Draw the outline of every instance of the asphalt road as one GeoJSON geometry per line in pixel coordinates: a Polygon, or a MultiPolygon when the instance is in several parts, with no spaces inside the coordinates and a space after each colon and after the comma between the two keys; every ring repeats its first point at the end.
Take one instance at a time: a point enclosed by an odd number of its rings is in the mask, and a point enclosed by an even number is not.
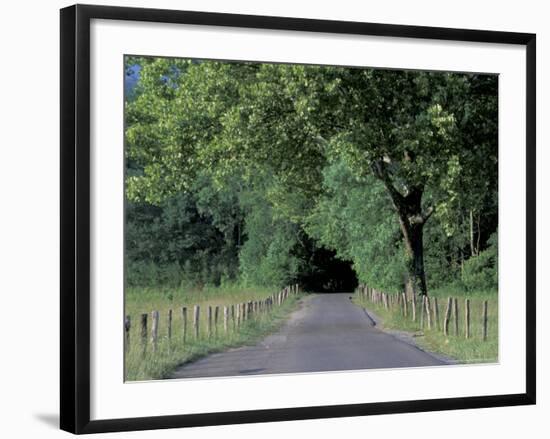
{"type": "Polygon", "coordinates": [[[191,363],[180,366],[173,374],[171,378],[212,377],[263,374],[289,373],[407,367],[444,365],[443,361],[397,338],[378,329],[362,309],[351,303],[349,293],[311,295],[305,298],[301,307],[291,315],[289,319],[278,332],[267,337],[257,344],[210,355],[191,363]]]}

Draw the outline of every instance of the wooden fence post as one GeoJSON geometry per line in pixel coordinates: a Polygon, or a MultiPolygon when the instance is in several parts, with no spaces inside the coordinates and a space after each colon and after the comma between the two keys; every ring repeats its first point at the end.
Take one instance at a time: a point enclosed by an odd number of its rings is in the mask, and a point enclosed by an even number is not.
{"type": "Polygon", "coordinates": [[[144,348],[144,350],[147,345],[147,336],[148,338],[147,329],[147,324],[148,314],[142,314],[141,317],[141,342],[144,348]]]}
{"type": "Polygon", "coordinates": [[[424,320],[425,302],[425,297],[424,295],[420,295],[420,319],[420,328],[423,329],[424,329],[424,320]]]}
{"type": "Polygon", "coordinates": [[[431,308],[430,303],[430,299],[428,296],[424,296],[425,298],[425,304],[427,320],[428,329],[431,330],[432,328],[431,308]]]}
{"type": "Polygon", "coordinates": [[[433,297],[433,311],[434,315],[435,327],[437,330],[440,330],[440,323],[439,310],[437,297],[433,297]]]}
{"type": "Polygon", "coordinates": [[[448,337],[449,330],[448,332],[449,327],[449,323],[451,314],[452,302],[453,302],[451,297],[449,297],[447,303],[447,305],[444,320],[444,326],[443,324],[444,330],[444,335],[448,337]]]}
{"type": "Polygon", "coordinates": [[[184,343],[186,342],[187,332],[187,309],[186,307],[182,307],[181,309],[182,313],[182,338],[184,343]]]}
{"type": "Polygon", "coordinates": [[[125,319],[124,325],[125,333],[125,348],[126,350],[129,348],[130,344],[130,336],[131,322],[131,318],[128,314],[125,319]]]}
{"type": "Polygon", "coordinates": [[[195,338],[197,339],[199,338],[200,314],[200,306],[195,304],[194,309],[194,314],[193,323],[195,338]]]}
{"type": "Polygon", "coordinates": [[[407,302],[406,296],[404,292],[402,294],[402,301],[403,311],[403,315],[405,318],[408,317],[407,302]]]}
{"type": "Polygon", "coordinates": [[[224,331],[227,335],[228,329],[229,311],[229,310],[227,306],[224,306],[223,312],[224,324],[224,331]]]}
{"type": "Polygon", "coordinates": [[[414,322],[416,322],[416,296],[414,295],[413,294],[411,302],[412,320],[414,322]]]}
{"type": "Polygon", "coordinates": [[[470,301],[469,299],[465,299],[465,329],[464,327],[465,333],[465,337],[466,339],[470,338],[470,301]]]}
{"type": "Polygon", "coordinates": [[[167,330],[168,339],[171,340],[172,336],[172,309],[169,309],[168,313],[167,330]]]}
{"type": "Polygon", "coordinates": [[[211,338],[212,334],[212,306],[208,306],[207,311],[207,334],[208,338],[211,338]]]}
{"type": "Polygon", "coordinates": [[[152,311],[152,318],[151,339],[153,348],[153,352],[156,352],[157,348],[158,338],[159,314],[159,311],[152,311]]]}
{"type": "Polygon", "coordinates": [[[215,306],[214,313],[214,330],[216,337],[218,333],[218,329],[219,315],[220,310],[219,306],[215,306]]]}
{"type": "Polygon", "coordinates": [[[453,304],[454,324],[454,335],[457,336],[459,335],[459,318],[458,299],[454,298],[453,304]]]}
{"type": "Polygon", "coordinates": [[[482,341],[486,341],[488,337],[488,330],[487,326],[488,322],[488,302],[486,299],[483,303],[482,320],[482,341]]]}

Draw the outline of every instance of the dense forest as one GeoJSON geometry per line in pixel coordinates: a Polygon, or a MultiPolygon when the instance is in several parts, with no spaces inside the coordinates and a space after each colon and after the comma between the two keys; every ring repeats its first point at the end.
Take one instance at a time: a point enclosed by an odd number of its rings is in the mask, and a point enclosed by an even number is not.
{"type": "Polygon", "coordinates": [[[187,286],[195,288],[228,283],[276,287],[298,282],[309,290],[352,290],[358,281],[388,291],[412,291],[427,295],[430,289],[450,286],[468,291],[497,289],[498,161],[498,76],[492,75],[371,69],[326,66],[223,62],[161,58],[126,57],[125,147],[127,168],[126,187],[126,282],[135,286],[187,286]]]}

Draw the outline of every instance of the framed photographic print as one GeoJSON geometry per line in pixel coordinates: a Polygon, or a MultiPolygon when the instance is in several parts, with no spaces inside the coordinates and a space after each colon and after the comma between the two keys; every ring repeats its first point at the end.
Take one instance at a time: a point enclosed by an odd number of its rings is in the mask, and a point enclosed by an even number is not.
{"type": "Polygon", "coordinates": [[[197,12],[76,5],[61,10],[61,428],[74,433],[85,433],[535,404],[535,34],[197,12]]]}

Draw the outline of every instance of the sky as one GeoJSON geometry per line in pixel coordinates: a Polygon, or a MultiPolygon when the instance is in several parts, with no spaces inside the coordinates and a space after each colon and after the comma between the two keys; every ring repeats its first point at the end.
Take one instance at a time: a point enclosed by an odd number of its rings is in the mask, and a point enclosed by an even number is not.
{"type": "Polygon", "coordinates": [[[125,70],[124,79],[124,84],[125,94],[127,97],[133,89],[137,83],[139,79],[139,72],[141,68],[139,65],[134,65],[125,70]]]}

